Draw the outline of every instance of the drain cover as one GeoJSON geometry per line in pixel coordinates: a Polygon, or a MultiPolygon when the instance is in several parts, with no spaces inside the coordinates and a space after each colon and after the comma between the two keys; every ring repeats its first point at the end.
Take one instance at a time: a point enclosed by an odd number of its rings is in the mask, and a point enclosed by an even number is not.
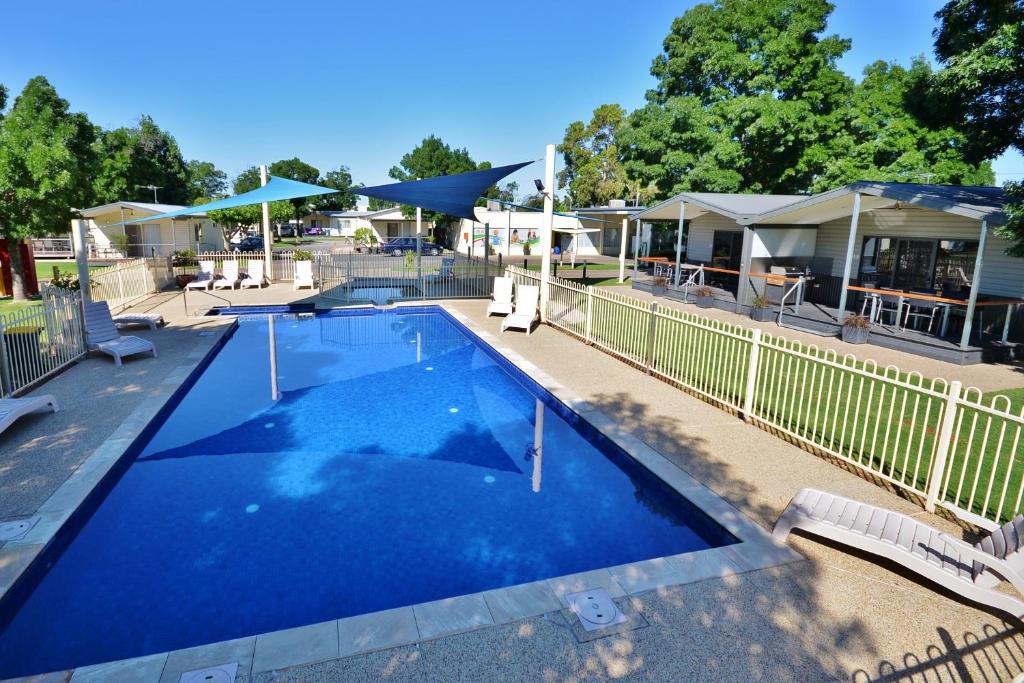
{"type": "Polygon", "coordinates": [[[238,662],[232,662],[230,663],[186,672],[181,675],[178,683],[233,683],[236,677],[238,666],[238,662]]]}
{"type": "Polygon", "coordinates": [[[0,523],[0,542],[16,540],[22,538],[39,520],[40,516],[35,516],[30,518],[0,523]]]}
{"type": "Polygon", "coordinates": [[[590,631],[625,623],[628,619],[619,609],[604,588],[568,594],[565,597],[571,610],[579,619],[585,630],[590,631]]]}

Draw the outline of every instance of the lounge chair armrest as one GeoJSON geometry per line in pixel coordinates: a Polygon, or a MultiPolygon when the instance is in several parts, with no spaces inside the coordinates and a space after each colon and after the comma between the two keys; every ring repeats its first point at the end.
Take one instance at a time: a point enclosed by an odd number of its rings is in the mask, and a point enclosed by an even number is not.
{"type": "Polygon", "coordinates": [[[954,538],[942,532],[939,537],[942,541],[956,547],[964,560],[977,562],[996,573],[1011,584],[1019,592],[1024,596],[1024,578],[1007,562],[978,549],[962,540],[954,538]]]}

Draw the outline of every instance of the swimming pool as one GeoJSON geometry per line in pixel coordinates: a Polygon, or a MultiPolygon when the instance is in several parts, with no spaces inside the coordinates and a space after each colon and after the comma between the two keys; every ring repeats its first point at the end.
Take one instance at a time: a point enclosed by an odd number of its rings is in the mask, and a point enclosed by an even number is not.
{"type": "Polygon", "coordinates": [[[240,316],[233,333],[146,442],[138,444],[124,473],[21,605],[5,605],[0,624],[0,678],[56,670],[250,635],[635,561],[732,544],[735,538],[493,351],[439,307],[410,307],[390,310],[240,316]],[[276,349],[276,396],[271,376],[272,347],[276,349]]]}

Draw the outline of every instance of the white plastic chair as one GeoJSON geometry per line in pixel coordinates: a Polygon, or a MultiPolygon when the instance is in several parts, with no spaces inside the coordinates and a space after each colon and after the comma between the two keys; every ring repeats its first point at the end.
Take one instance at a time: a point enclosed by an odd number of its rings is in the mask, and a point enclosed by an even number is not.
{"type": "Polygon", "coordinates": [[[12,398],[0,399],[0,432],[4,431],[21,417],[31,413],[48,411],[55,412],[59,410],[57,399],[51,394],[19,398],[12,398]]]}
{"type": "Polygon", "coordinates": [[[253,287],[260,288],[265,285],[264,266],[264,261],[259,259],[249,259],[244,276],[239,283],[241,288],[249,288],[253,287]]]}
{"type": "Polygon", "coordinates": [[[121,336],[118,332],[112,318],[106,301],[84,303],[86,340],[89,348],[103,352],[113,357],[116,365],[121,366],[123,357],[143,353],[150,353],[157,358],[157,353],[154,343],[142,338],[133,336],[121,336]]]}
{"type": "Polygon", "coordinates": [[[512,314],[513,310],[513,296],[514,282],[512,278],[508,277],[495,277],[494,282],[492,300],[488,303],[487,312],[488,317],[493,314],[506,315],[512,314]]]}
{"type": "Polygon", "coordinates": [[[210,260],[204,260],[199,262],[199,270],[194,279],[186,285],[186,289],[200,289],[209,290],[213,283],[215,278],[214,267],[214,261],[210,260]]]}
{"type": "Polygon", "coordinates": [[[503,332],[508,329],[524,329],[528,335],[532,332],[533,324],[539,320],[539,286],[519,286],[513,313],[509,315],[502,321],[501,330],[503,332]]]}
{"type": "Polygon", "coordinates": [[[239,282],[239,262],[233,259],[223,262],[221,277],[217,278],[213,281],[213,288],[218,289],[229,288],[234,289],[239,282]]]}
{"type": "MultiPolygon", "coordinates": [[[[1024,593],[1024,516],[1019,516],[994,530],[974,546],[950,536],[908,515],[811,488],[804,488],[794,497],[775,525],[772,536],[784,542],[792,529],[796,529],[852,547],[891,561],[971,601],[1006,612],[1024,620],[1024,602],[1019,597],[996,590],[1001,578],[1009,582],[1019,595],[1024,593]]],[[[997,526],[986,520],[987,526],[997,526]]]]}

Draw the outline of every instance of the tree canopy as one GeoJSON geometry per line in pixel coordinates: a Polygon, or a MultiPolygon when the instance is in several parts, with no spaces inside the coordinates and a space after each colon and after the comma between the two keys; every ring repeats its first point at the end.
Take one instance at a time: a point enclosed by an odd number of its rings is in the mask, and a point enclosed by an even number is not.
{"type": "MultiPolygon", "coordinates": [[[[991,159],[1013,147],[1024,154],[1024,5],[1020,0],[950,0],[937,14],[940,24],[935,33],[935,52],[943,67],[934,78],[932,110],[943,120],[960,129],[965,135],[967,156],[973,160],[991,159]]],[[[1012,255],[1024,257],[1024,183],[1011,181],[1005,184],[1009,222],[996,230],[997,234],[1014,242],[1009,251],[1012,255]]]]}
{"type": "Polygon", "coordinates": [[[313,200],[318,209],[323,210],[343,211],[354,209],[357,204],[357,197],[355,193],[347,191],[355,188],[352,176],[347,166],[342,165],[338,169],[327,172],[319,182],[322,186],[344,191],[333,194],[319,196],[313,200]]]}
{"type": "MultiPolygon", "coordinates": [[[[38,76],[29,81],[20,95],[16,98],[10,111],[0,122],[0,230],[5,238],[21,239],[33,235],[59,234],[66,231],[74,209],[85,205],[89,198],[88,178],[93,166],[92,145],[95,139],[95,130],[84,114],[71,112],[67,101],[59,97],[55,89],[45,78],[38,76]]],[[[23,270],[18,249],[11,248],[14,282],[14,299],[24,298],[23,270]]]]}
{"type": "MultiPolygon", "coordinates": [[[[470,156],[467,149],[452,148],[437,136],[430,135],[411,151],[403,156],[399,164],[389,169],[389,176],[396,180],[403,182],[444,175],[449,175],[486,169],[492,167],[489,162],[476,163],[470,156]]],[[[442,239],[446,237],[445,227],[456,219],[450,216],[429,210],[423,210],[422,214],[425,221],[433,221],[435,225],[435,236],[442,239]]],[[[403,215],[414,216],[414,208],[403,206],[403,215]]],[[[484,196],[494,196],[500,191],[493,187],[486,192],[484,196]]]]}
{"type": "Polygon", "coordinates": [[[93,184],[95,201],[105,203],[123,200],[153,202],[153,191],[147,186],[156,186],[159,203],[188,205],[194,198],[189,169],[173,136],[160,128],[150,116],[142,115],[135,126],[125,127],[103,132],[96,142],[95,151],[99,164],[93,184]]]}
{"type": "Polygon", "coordinates": [[[588,124],[578,121],[573,122],[567,127],[564,139],[557,149],[563,155],[564,167],[558,174],[559,188],[568,188],[569,203],[573,206],[586,206],[606,204],[609,200],[622,197],[626,184],[625,170],[621,160],[618,145],[618,135],[625,119],[625,111],[617,104],[604,104],[595,109],[588,124]]]}
{"type": "Polygon", "coordinates": [[[190,193],[190,204],[194,203],[201,198],[216,198],[224,195],[227,190],[227,175],[222,171],[216,168],[214,164],[210,162],[191,160],[187,164],[189,177],[190,193]]]}

